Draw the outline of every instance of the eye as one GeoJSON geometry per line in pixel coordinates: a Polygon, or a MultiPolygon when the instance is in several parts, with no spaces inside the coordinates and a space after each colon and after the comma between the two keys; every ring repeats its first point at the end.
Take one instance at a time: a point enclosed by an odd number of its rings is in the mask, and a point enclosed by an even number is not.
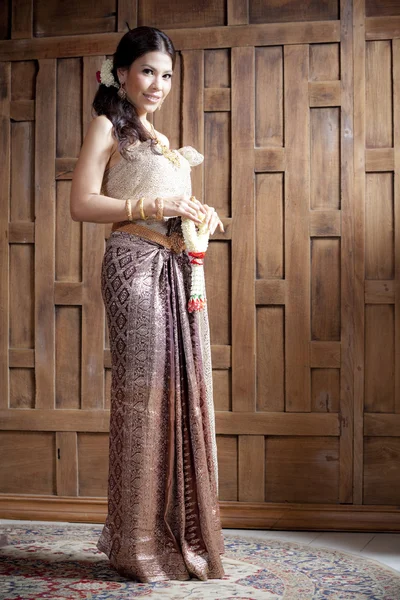
{"type": "Polygon", "coordinates": [[[151,72],[152,73],[153,72],[152,69],[148,68],[143,69],[143,72],[151,72]]]}
{"type": "Polygon", "coordinates": [[[166,77],[170,79],[172,78],[172,74],[167,74],[163,76],[166,77]]]}

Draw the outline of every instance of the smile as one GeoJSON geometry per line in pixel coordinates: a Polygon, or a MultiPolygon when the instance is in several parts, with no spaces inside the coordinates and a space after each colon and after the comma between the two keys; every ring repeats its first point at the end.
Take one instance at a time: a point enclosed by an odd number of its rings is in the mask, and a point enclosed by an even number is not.
{"type": "Polygon", "coordinates": [[[162,98],[158,96],[153,96],[145,94],[144,93],[145,98],[146,98],[150,101],[155,103],[156,102],[157,102],[162,98]]]}

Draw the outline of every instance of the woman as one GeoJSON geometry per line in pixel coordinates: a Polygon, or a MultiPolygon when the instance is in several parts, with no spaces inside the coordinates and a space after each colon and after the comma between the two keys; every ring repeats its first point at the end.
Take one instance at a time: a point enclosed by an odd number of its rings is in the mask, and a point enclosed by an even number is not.
{"type": "Polygon", "coordinates": [[[193,576],[203,580],[225,576],[221,560],[224,547],[217,496],[218,480],[207,309],[189,312],[192,265],[182,237],[181,223],[207,224],[211,234],[223,226],[215,210],[191,196],[190,169],[204,159],[192,146],[171,150],[166,136],[154,130],[146,116],[159,108],[170,91],[175,59],[174,46],[166,34],[152,27],[139,27],[127,32],[120,41],[112,61],[105,61],[97,75],[100,85],[93,102],[96,117],[90,123],[73,176],[70,201],[71,216],[74,220],[114,224],[107,240],[101,271],[101,290],[107,317],[112,363],[108,490],[108,515],[96,547],[109,557],[111,565],[123,576],[143,582],[173,579],[186,580],[193,576]]]}

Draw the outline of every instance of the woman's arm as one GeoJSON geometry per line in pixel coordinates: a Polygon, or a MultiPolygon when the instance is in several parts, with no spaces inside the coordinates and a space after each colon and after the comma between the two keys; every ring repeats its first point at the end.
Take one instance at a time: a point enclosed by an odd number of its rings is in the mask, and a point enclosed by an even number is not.
{"type": "MultiPolygon", "coordinates": [[[[127,220],[127,215],[125,207],[125,200],[114,198],[100,194],[104,172],[112,150],[115,140],[112,135],[112,122],[104,115],[94,117],[88,128],[73,175],[70,196],[70,212],[73,220],[100,223],[109,223],[127,220]]],[[[145,199],[144,206],[146,214],[155,214],[156,210],[154,199],[145,199]]],[[[132,216],[134,220],[140,219],[139,210],[136,203],[132,201],[132,216]]]]}

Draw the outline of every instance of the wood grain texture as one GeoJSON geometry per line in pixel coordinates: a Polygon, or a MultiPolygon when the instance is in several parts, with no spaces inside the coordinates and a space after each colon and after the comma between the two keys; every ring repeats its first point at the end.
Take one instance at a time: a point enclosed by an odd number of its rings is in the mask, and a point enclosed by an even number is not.
{"type": "Polygon", "coordinates": [[[354,68],[354,20],[352,2],[341,2],[341,35],[342,41],[340,51],[341,91],[341,104],[340,125],[341,203],[340,276],[341,281],[340,310],[341,331],[340,336],[340,412],[341,434],[339,442],[340,469],[339,478],[339,503],[357,503],[353,496],[354,490],[354,474],[357,468],[354,459],[354,430],[355,426],[354,405],[354,348],[355,342],[354,319],[355,306],[354,301],[354,287],[355,283],[354,264],[355,249],[354,232],[355,227],[354,186],[355,137],[354,108],[355,104],[354,91],[357,85],[354,68]]]}
{"type": "MultiPolygon", "coordinates": [[[[182,75],[183,79],[182,114],[182,146],[187,145],[193,145],[200,153],[204,154],[204,99],[203,95],[204,77],[204,54],[203,50],[182,51],[182,75]]],[[[204,201],[204,162],[194,168],[191,173],[192,181],[192,192],[200,201],[204,201]]]]}
{"type": "Polygon", "coordinates": [[[56,471],[56,475],[57,495],[64,496],[78,496],[78,465],[77,442],[77,432],[57,432],[55,441],[56,451],[55,457],[56,471]]]}
{"type": "Polygon", "coordinates": [[[366,43],[365,50],[365,82],[366,86],[365,91],[365,144],[367,148],[392,147],[393,143],[393,108],[392,103],[393,99],[392,84],[391,59],[391,40],[380,41],[370,41],[366,43]]]}
{"type": "Polygon", "coordinates": [[[255,270],[255,245],[253,236],[248,233],[255,230],[254,168],[254,48],[249,48],[233,48],[231,56],[232,72],[232,123],[234,127],[232,134],[232,295],[232,320],[233,324],[232,337],[232,406],[234,411],[242,411],[255,410],[255,359],[256,349],[255,326],[255,294],[254,290],[255,270]],[[246,94],[242,93],[245,88],[246,94]]]}
{"type": "Polygon", "coordinates": [[[354,393],[353,401],[354,411],[354,464],[353,503],[362,504],[363,500],[363,460],[364,442],[363,438],[364,386],[365,373],[364,362],[364,328],[365,310],[364,299],[365,257],[365,157],[365,113],[366,107],[365,92],[366,88],[365,73],[365,21],[364,4],[362,0],[355,0],[353,7],[353,35],[354,87],[354,103],[353,107],[354,131],[353,207],[354,222],[354,306],[353,321],[354,325],[353,366],[354,393]]]}
{"type": "Polygon", "coordinates": [[[53,295],[54,291],[55,258],[54,249],[55,225],[55,176],[54,159],[56,151],[55,139],[56,113],[56,62],[52,59],[42,59],[39,64],[39,72],[37,78],[37,86],[35,118],[35,273],[35,363],[36,385],[36,409],[53,408],[55,404],[55,327],[53,295]]]}
{"type": "Polygon", "coordinates": [[[310,158],[309,139],[310,131],[308,103],[308,84],[309,70],[308,47],[301,45],[285,46],[284,57],[285,79],[284,99],[285,105],[285,150],[286,162],[285,185],[285,271],[286,282],[285,329],[286,366],[285,375],[286,402],[285,411],[309,411],[311,399],[309,356],[308,352],[310,329],[310,245],[308,231],[308,222],[310,183],[309,166],[310,158]]]}
{"type": "Polygon", "coordinates": [[[265,441],[265,437],[261,435],[257,436],[251,435],[239,435],[238,438],[238,500],[241,502],[264,502],[265,471],[264,458],[265,454],[264,449],[265,441]]]}
{"type": "Polygon", "coordinates": [[[0,151],[3,159],[0,163],[0,225],[1,229],[0,240],[0,404],[1,408],[7,408],[9,401],[9,366],[8,362],[9,332],[9,313],[8,308],[10,290],[9,273],[9,243],[7,235],[10,216],[10,129],[9,121],[10,117],[9,111],[11,92],[11,64],[7,62],[0,62],[0,79],[2,83],[2,93],[0,97],[0,151]]]}
{"type": "MultiPolygon", "coordinates": [[[[395,328],[394,332],[395,342],[395,355],[394,359],[395,377],[395,403],[394,412],[400,415],[400,184],[399,180],[400,174],[400,122],[399,111],[397,110],[393,114],[394,122],[394,129],[393,133],[394,143],[394,197],[393,201],[394,221],[394,252],[395,256],[394,275],[395,305],[395,328]]],[[[396,108],[400,106],[400,41],[397,39],[392,41],[393,86],[393,104],[396,108]]]]}
{"type": "MultiPolygon", "coordinates": [[[[243,25],[219,27],[189,27],[181,29],[162,28],[172,40],[176,50],[215,49],[224,49],[239,46],[272,46],[282,44],[320,43],[340,42],[340,21],[317,21],[313,22],[274,23],[254,25],[243,25]]],[[[121,38],[121,33],[113,33],[89,34],[60,36],[22,40],[0,40],[0,61],[15,61],[48,58],[112,54],[121,38]]]]}
{"type": "Polygon", "coordinates": [[[338,18],[338,0],[328,0],[322,3],[318,0],[310,0],[306,3],[300,3],[296,0],[269,0],[267,3],[262,0],[250,0],[250,23],[283,22],[288,21],[292,22],[299,21],[317,21],[338,18]]]}

